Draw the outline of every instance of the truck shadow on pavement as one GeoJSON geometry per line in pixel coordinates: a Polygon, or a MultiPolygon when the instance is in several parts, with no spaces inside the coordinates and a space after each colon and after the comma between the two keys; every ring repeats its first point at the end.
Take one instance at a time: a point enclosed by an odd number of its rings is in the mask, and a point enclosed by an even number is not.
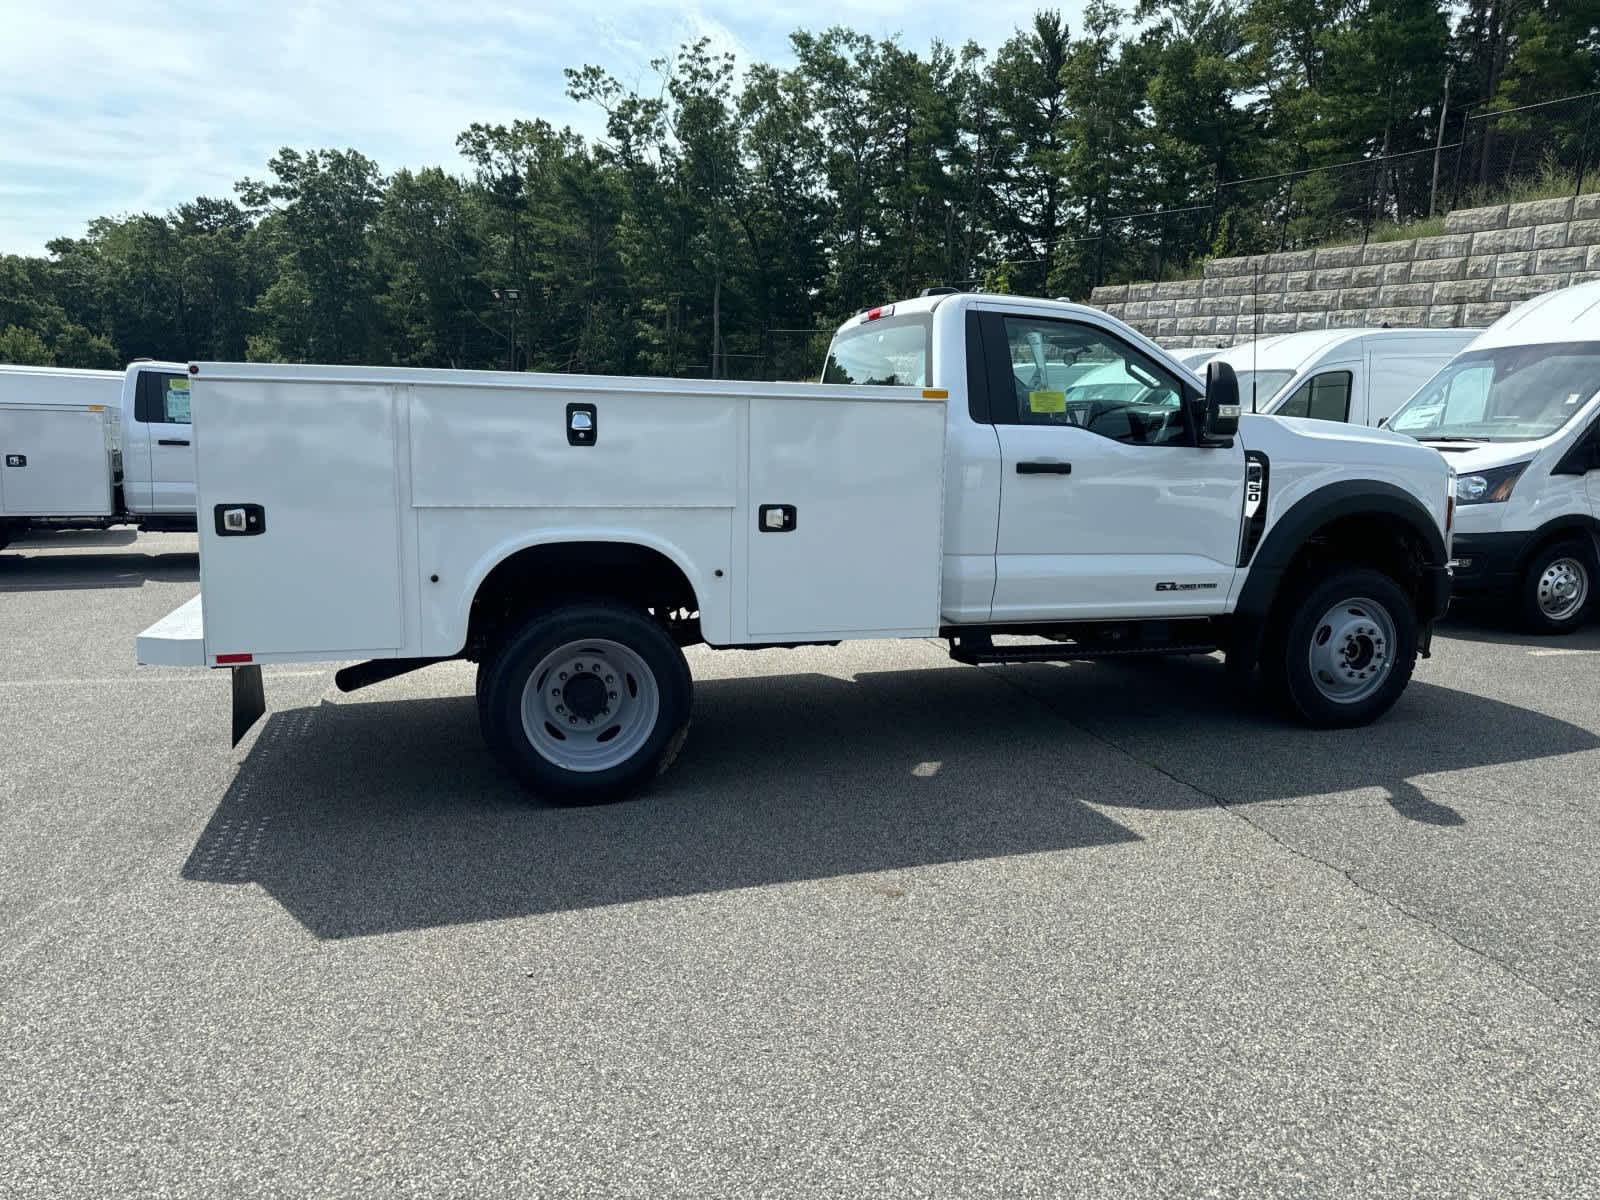
{"type": "Polygon", "coordinates": [[[640,800],[597,808],[551,808],[526,799],[483,751],[472,697],[383,700],[390,683],[349,701],[272,714],[181,871],[192,882],[259,884],[318,938],[343,938],[945,863],[1136,842],[1141,837],[1102,809],[1180,811],[1308,796],[1330,804],[1352,789],[1382,788],[1402,815],[1447,826],[1461,819],[1408,782],[1431,772],[1499,766],[1513,779],[1518,761],[1594,748],[1600,739],[1580,727],[1491,700],[1418,682],[1385,724],[1374,729],[1320,734],[1290,727],[1231,698],[1212,659],[1155,670],[1107,666],[919,669],[861,674],[850,680],[815,674],[749,676],[698,682],[694,726],[678,765],[640,800]]]}
{"type": "Polygon", "coordinates": [[[1104,688],[1089,701],[1066,682],[1059,667],[1012,668],[1006,682],[1051,705],[1053,709],[1147,765],[1177,777],[1217,802],[1232,805],[1293,801],[1336,804],[1349,793],[1368,792],[1381,797],[1403,818],[1441,827],[1461,826],[1465,819],[1435,790],[1417,784],[1422,777],[1471,769],[1473,792],[1515,798],[1527,788],[1520,769],[1528,761],[1600,748],[1600,737],[1590,730],[1552,716],[1473,693],[1414,680],[1391,712],[1370,727],[1342,730],[1310,730],[1267,712],[1256,697],[1232,695],[1218,659],[1160,659],[1119,667],[1125,686],[1104,688]]]}
{"type": "Polygon", "coordinates": [[[1537,633],[1523,628],[1500,611],[1492,607],[1480,605],[1476,607],[1453,606],[1448,618],[1437,629],[1438,636],[1443,639],[1498,645],[1521,646],[1533,651],[1600,651],[1600,624],[1591,619],[1584,627],[1570,633],[1555,636],[1537,633]]]}
{"type": "Polygon", "coordinates": [[[122,553],[121,547],[136,547],[137,534],[130,530],[70,531],[26,538],[0,551],[0,593],[29,591],[92,590],[142,587],[147,582],[198,582],[199,574],[198,551],[164,551],[132,549],[122,553]]]}

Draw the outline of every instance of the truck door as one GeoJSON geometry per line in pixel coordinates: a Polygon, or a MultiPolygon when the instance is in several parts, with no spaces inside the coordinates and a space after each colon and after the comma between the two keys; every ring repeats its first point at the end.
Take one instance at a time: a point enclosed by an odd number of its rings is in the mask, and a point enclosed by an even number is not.
{"type": "Polygon", "coordinates": [[[987,312],[982,317],[990,410],[1001,447],[1001,493],[993,616],[995,622],[1223,613],[1236,568],[1245,476],[1243,448],[1195,447],[1182,413],[1185,383],[1113,331],[1085,322],[987,312]]]}
{"type": "Polygon", "coordinates": [[[135,409],[136,430],[125,431],[125,475],[128,480],[127,495],[129,505],[137,511],[156,513],[191,513],[195,511],[194,454],[192,445],[189,379],[185,373],[141,369],[138,376],[135,409]],[[129,458],[140,455],[145,460],[130,468],[129,458]],[[147,463],[147,472],[136,470],[147,463]]]}

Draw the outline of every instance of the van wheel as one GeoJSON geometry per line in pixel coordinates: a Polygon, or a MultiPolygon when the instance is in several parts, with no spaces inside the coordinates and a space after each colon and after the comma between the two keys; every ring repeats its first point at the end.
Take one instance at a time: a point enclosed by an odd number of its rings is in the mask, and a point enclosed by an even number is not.
{"type": "Polygon", "coordinates": [[[1402,589],[1388,576],[1367,568],[1343,568],[1320,580],[1311,581],[1286,599],[1264,645],[1262,673],[1269,690],[1291,717],[1317,728],[1359,727],[1378,718],[1392,706],[1408,684],[1414,669],[1418,635],[1414,605],[1402,589]]]}
{"type": "Polygon", "coordinates": [[[1582,626],[1591,607],[1596,573],[1593,548],[1581,539],[1568,539],[1547,546],[1536,553],[1524,573],[1519,588],[1519,603],[1524,624],[1533,631],[1548,634],[1570,633],[1582,626]]]}
{"type": "Polygon", "coordinates": [[[686,736],[693,684],[682,651],[660,625],[642,612],[615,603],[596,601],[568,605],[536,615],[480,667],[477,692],[481,727],[490,749],[522,784],[537,795],[557,803],[594,803],[620,799],[641,789],[669,766],[686,736]]]}

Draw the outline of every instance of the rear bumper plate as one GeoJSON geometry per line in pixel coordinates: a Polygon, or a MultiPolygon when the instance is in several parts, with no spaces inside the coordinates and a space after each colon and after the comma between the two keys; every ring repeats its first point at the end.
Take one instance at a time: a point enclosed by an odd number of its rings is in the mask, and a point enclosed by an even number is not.
{"type": "Polygon", "coordinates": [[[139,634],[136,641],[136,658],[140,665],[163,666],[206,666],[202,596],[198,595],[139,634]]]}

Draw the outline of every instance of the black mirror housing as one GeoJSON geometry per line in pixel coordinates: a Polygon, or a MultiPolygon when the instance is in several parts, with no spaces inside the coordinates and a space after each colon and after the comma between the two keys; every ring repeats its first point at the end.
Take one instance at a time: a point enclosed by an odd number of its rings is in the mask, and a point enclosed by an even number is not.
{"type": "Polygon", "coordinates": [[[1207,364],[1202,433],[1206,439],[1230,439],[1237,433],[1241,411],[1237,375],[1230,365],[1214,360],[1207,364]]]}

